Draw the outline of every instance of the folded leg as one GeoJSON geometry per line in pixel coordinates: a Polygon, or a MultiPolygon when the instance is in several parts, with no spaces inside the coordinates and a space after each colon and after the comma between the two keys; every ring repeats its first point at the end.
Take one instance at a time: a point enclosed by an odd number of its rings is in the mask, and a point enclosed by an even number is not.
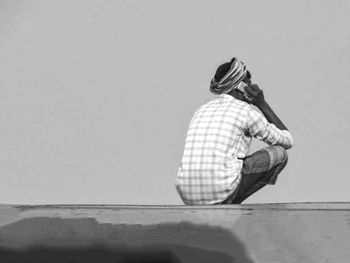
{"type": "Polygon", "coordinates": [[[281,172],[286,165],[288,160],[288,156],[286,150],[281,146],[270,146],[262,149],[244,158],[241,181],[239,185],[235,192],[224,201],[223,200],[222,204],[240,204],[247,198],[268,184],[274,185],[276,183],[278,174],[281,172]]]}

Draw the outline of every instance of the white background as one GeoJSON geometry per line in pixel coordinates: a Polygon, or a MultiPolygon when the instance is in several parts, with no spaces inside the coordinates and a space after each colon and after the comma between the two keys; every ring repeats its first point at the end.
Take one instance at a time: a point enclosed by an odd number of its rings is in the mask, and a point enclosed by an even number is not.
{"type": "Polygon", "coordinates": [[[274,187],[269,186],[248,199],[245,203],[281,202],[350,201],[349,149],[350,133],[349,85],[350,81],[350,1],[345,1],[147,1],[0,1],[0,202],[15,204],[75,203],[134,204],[182,204],[174,188],[175,179],[182,153],[187,126],[192,114],[200,105],[214,97],[209,91],[209,83],[217,67],[235,56],[244,61],[253,75],[253,80],[264,90],[266,99],[293,134],[296,146],[289,152],[289,164],[274,187]]]}

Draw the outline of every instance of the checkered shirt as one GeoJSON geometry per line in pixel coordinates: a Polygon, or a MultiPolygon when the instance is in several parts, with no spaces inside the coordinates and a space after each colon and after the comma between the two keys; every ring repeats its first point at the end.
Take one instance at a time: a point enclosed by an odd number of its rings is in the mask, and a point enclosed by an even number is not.
{"type": "Polygon", "coordinates": [[[254,137],[265,142],[270,145],[280,145],[286,148],[292,147],[293,141],[290,131],[278,129],[274,124],[268,122],[262,114],[254,110],[251,105],[235,98],[227,94],[221,94],[214,99],[201,106],[194,114],[189,124],[184,150],[176,180],[176,189],[185,204],[190,205],[202,205],[213,204],[225,200],[237,187],[240,181],[243,162],[243,158],[248,154],[252,138],[254,137]]]}

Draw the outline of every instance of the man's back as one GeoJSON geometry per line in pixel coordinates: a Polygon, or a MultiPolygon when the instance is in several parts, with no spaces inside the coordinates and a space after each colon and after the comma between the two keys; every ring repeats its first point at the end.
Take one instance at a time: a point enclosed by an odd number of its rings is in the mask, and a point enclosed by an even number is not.
{"type": "Polygon", "coordinates": [[[242,167],[242,159],[247,155],[251,141],[251,137],[246,133],[247,127],[247,120],[249,113],[252,109],[248,103],[238,100],[227,94],[221,94],[216,98],[201,106],[194,114],[189,125],[185,143],[185,147],[178,173],[177,182],[177,189],[185,204],[212,204],[223,200],[236,189],[240,179],[240,174],[242,167]]]}

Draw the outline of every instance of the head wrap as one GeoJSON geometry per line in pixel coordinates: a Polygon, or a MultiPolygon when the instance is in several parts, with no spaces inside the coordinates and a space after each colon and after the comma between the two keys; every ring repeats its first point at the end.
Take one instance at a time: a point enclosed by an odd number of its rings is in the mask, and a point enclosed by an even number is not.
{"type": "Polygon", "coordinates": [[[230,91],[237,88],[239,84],[243,79],[244,78],[247,71],[246,67],[244,63],[235,59],[234,59],[233,63],[232,61],[231,67],[227,73],[221,80],[217,81],[216,81],[214,77],[211,81],[210,87],[210,91],[215,94],[219,94],[231,92],[230,91]]]}

